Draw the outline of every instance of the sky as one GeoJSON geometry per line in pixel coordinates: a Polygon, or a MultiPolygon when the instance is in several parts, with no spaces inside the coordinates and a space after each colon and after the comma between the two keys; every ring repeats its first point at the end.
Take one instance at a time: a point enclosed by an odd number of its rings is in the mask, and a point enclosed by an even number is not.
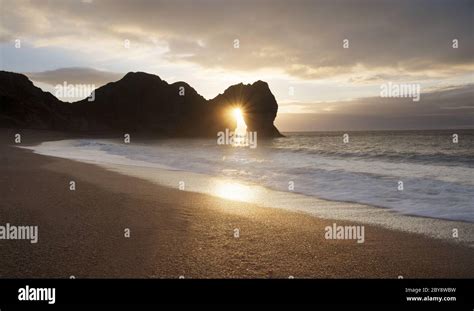
{"type": "MultiPolygon", "coordinates": [[[[156,74],[168,82],[186,81],[207,99],[213,98],[232,84],[267,81],[280,106],[275,124],[282,131],[400,129],[474,128],[474,1],[448,0],[385,1],[381,0],[311,0],[239,0],[199,0],[150,1],[114,0],[70,0],[54,1],[0,0],[0,69],[24,73],[39,87],[54,94],[54,86],[58,84],[93,84],[97,87],[120,78],[129,71],[141,71],[156,74]],[[405,88],[419,93],[419,100],[415,101],[415,93],[397,93],[396,89],[405,88]],[[391,89],[388,96],[382,90],[391,89]]],[[[59,98],[70,102],[80,98],[59,98]]]]}

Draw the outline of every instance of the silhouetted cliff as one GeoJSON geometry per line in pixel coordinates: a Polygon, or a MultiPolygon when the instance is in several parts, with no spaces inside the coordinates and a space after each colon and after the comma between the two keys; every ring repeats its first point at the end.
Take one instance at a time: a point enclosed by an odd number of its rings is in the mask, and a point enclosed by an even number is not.
{"type": "Polygon", "coordinates": [[[63,130],[68,127],[68,104],[64,103],[59,100],[49,92],[44,92],[39,88],[34,86],[32,82],[24,75],[8,72],[0,71],[0,125],[4,127],[29,128],[55,130],[63,130]]]}
{"type": "Polygon", "coordinates": [[[74,103],[62,102],[52,95],[34,86],[26,76],[15,73],[0,71],[0,126],[5,127],[32,128],[71,131],[85,133],[138,133],[154,136],[184,137],[201,136],[215,137],[217,132],[228,128],[233,131],[236,122],[230,116],[231,108],[239,106],[244,112],[245,120],[250,131],[257,131],[259,137],[276,137],[281,135],[273,124],[279,107],[266,82],[258,81],[251,85],[240,84],[232,86],[213,99],[207,100],[196,92],[193,88],[184,82],[169,84],[155,75],[139,72],[126,74],[121,80],[107,84],[95,90],[95,101],[82,100],[74,103]]]}

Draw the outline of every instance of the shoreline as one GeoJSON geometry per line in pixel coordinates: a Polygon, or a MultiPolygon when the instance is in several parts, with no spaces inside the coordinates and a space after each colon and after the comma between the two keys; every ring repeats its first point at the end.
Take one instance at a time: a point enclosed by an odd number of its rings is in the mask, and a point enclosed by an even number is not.
{"type": "Polygon", "coordinates": [[[320,218],[301,213],[260,206],[256,204],[233,201],[193,192],[185,192],[156,184],[145,180],[112,172],[95,165],[64,159],[43,156],[24,150],[2,145],[1,177],[3,201],[0,210],[0,218],[4,223],[39,225],[39,240],[37,244],[0,240],[3,250],[0,256],[0,277],[26,277],[68,278],[72,275],[78,278],[177,278],[181,276],[189,278],[285,278],[292,276],[296,278],[398,278],[474,278],[474,249],[418,235],[365,224],[365,242],[358,245],[355,240],[328,240],[324,238],[324,228],[333,225],[353,225],[359,222],[320,218]],[[68,182],[72,179],[78,183],[76,191],[69,191],[68,182]],[[124,238],[124,227],[131,230],[130,238],[124,238]],[[234,237],[235,229],[239,229],[239,238],[234,237]]]}
{"type": "Polygon", "coordinates": [[[253,204],[264,207],[296,213],[302,213],[311,217],[333,220],[350,221],[355,221],[362,224],[379,226],[383,228],[421,235],[455,244],[461,244],[474,248],[474,224],[470,222],[454,220],[434,218],[416,215],[403,214],[387,208],[353,202],[328,200],[295,192],[283,192],[244,182],[238,182],[214,176],[186,171],[174,170],[169,170],[165,168],[154,168],[138,166],[132,166],[117,164],[89,163],[116,173],[149,181],[161,186],[175,189],[181,179],[187,179],[192,181],[191,187],[187,184],[187,192],[199,193],[216,197],[221,197],[211,192],[216,188],[227,183],[249,188],[248,192],[252,192],[253,199],[249,200],[239,199],[235,201],[253,204]],[[452,228],[458,228],[463,234],[456,239],[451,236],[452,228]],[[299,202],[298,207],[288,208],[289,201],[299,202]],[[436,227],[430,231],[429,227],[436,227]]]}
{"type": "MultiPolygon", "coordinates": [[[[68,159],[95,165],[112,172],[149,181],[157,185],[177,189],[181,182],[185,183],[186,192],[194,192],[224,198],[226,197],[219,194],[219,188],[226,188],[226,192],[241,192],[239,197],[227,198],[266,207],[304,213],[313,217],[343,221],[352,221],[363,224],[379,226],[387,229],[422,235],[456,244],[462,244],[474,248],[474,222],[445,219],[416,215],[405,214],[383,207],[347,201],[339,201],[323,199],[295,192],[274,190],[251,182],[237,181],[201,173],[173,169],[160,164],[131,160],[123,156],[115,155],[111,156],[105,152],[91,156],[87,151],[83,155],[80,150],[74,149],[74,157],[68,155],[68,159]],[[455,228],[458,237],[453,237],[455,228]],[[96,160],[108,157],[106,161],[96,160]]],[[[34,147],[29,146],[25,148],[39,154],[67,159],[38,145],[34,147]]]]}

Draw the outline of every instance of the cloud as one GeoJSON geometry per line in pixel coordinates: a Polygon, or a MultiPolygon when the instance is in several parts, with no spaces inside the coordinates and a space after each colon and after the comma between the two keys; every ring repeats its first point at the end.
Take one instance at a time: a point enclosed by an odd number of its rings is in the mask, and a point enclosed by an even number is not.
{"type": "Polygon", "coordinates": [[[53,85],[63,84],[65,81],[69,84],[92,84],[98,87],[108,83],[116,81],[122,78],[125,74],[98,70],[90,68],[74,67],[62,68],[56,70],[37,72],[25,73],[31,80],[48,84],[53,85]]]}
{"type": "Polygon", "coordinates": [[[342,75],[354,76],[352,81],[361,82],[381,77],[391,79],[398,76],[413,78],[424,76],[445,77],[472,71],[474,62],[474,37],[472,25],[474,2],[469,0],[439,1],[422,0],[418,1],[364,0],[360,1],[260,0],[221,1],[217,0],[136,1],[108,0],[87,2],[73,1],[22,1],[2,0],[3,14],[3,25],[0,32],[2,39],[23,37],[37,44],[76,48],[82,44],[84,48],[91,49],[106,46],[110,57],[114,55],[113,42],[121,42],[126,38],[140,46],[152,46],[156,41],[167,46],[167,52],[156,57],[171,62],[181,62],[197,64],[205,68],[220,68],[239,71],[251,71],[264,68],[278,69],[283,73],[302,79],[321,79],[342,75]],[[452,49],[452,39],[459,39],[459,49],[452,49]],[[344,39],[349,39],[349,49],[344,49],[342,45],[344,39]],[[240,47],[236,50],[233,44],[235,39],[239,39],[240,47]]]}
{"type": "MultiPolygon", "coordinates": [[[[444,89],[422,94],[420,102],[415,102],[410,98],[389,98],[373,97],[361,98],[347,101],[310,103],[295,103],[296,113],[279,113],[276,122],[277,126],[283,131],[314,130],[348,130],[389,129],[430,129],[453,128],[474,128],[474,84],[458,87],[449,86],[444,89]]],[[[292,104],[286,105],[284,112],[291,111],[292,104]]]]}
{"type": "Polygon", "coordinates": [[[448,111],[450,108],[471,107],[463,113],[471,116],[473,125],[474,125],[474,84],[470,84],[464,86],[447,88],[427,93],[421,93],[420,101],[416,102],[411,98],[403,98],[395,97],[391,98],[373,97],[364,98],[343,102],[330,104],[335,108],[331,110],[330,114],[345,114],[367,116],[371,115],[376,116],[409,117],[419,116],[417,117],[442,115],[443,116],[452,116],[457,113],[453,111],[448,111]]]}

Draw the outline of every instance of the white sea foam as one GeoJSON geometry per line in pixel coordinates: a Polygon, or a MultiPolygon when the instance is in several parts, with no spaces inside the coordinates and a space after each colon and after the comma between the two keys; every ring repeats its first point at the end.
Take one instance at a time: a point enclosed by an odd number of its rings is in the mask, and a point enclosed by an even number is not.
{"type": "Polygon", "coordinates": [[[109,140],[70,140],[56,142],[46,142],[30,148],[37,153],[98,164],[109,169],[176,188],[180,180],[186,179],[186,190],[216,195],[219,185],[233,183],[249,188],[252,195],[242,196],[237,199],[266,206],[306,212],[324,218],[349,220],[379,225],[394,229],[420,233],[433,237],[453,240],[452,229],[457,227],[462,233],[457,240],[474,244],[474,191],[473,168],[446,165],[442,163],[398,162],[385,159],[344,158],[277,148],[274,144],[260,144],[256,150],[216,146],[213,140],[166,140],[129,145],[109,140]],[[396,183],[401,179],[404,183],[404,191],[398,191],[396,183]],[[288,181],[293,181],[296,189],[292,192],[288,191],[288,181]],[[426,216],[422,217],[410,217],[405,215],[426,216]],[[386,208],[375,208],[368,205],[386,208]],[[464,222],[453,222],[460,219],[464,222]]]}

